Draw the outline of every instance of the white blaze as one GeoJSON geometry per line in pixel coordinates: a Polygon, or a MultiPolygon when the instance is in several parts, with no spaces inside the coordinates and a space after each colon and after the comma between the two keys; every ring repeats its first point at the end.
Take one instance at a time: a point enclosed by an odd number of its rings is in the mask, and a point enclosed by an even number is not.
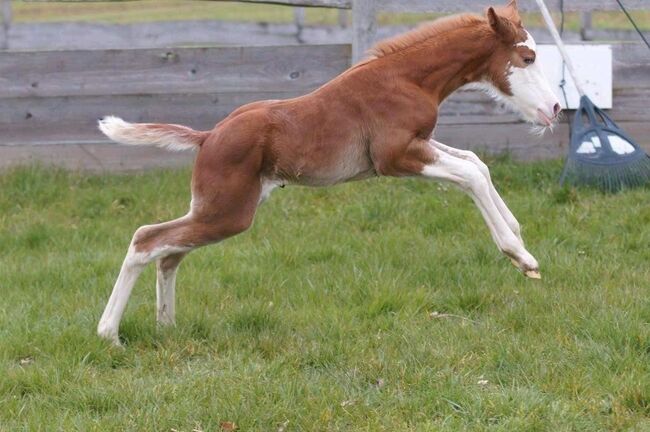
{"type": "MultiPolygon", "coordinates": [[[[558,102],[543,71],[538,57],[534,63],[524,68],[517,67],[510,65],[508,79],[511,88],[512,96],[505,96],[523,115],[526,120],[533,122],[540,122],[540,110],[550,121],[555,115],[553,109],[554,105],[558,102]]],[[[531,34],[527,32],[528,37],[525,41],[517,44],[517,46],[524,46],[536,52],[537,45],[531,34]]]]}

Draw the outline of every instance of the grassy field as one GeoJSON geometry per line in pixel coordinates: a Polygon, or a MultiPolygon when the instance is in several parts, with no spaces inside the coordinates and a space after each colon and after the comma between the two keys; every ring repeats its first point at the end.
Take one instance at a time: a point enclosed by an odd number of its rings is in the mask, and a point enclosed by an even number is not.
{"type": "Polygon", "coordinates": [[[0,430],[167,431],[225,431],[231,421],[246,431],[649,431],[650,423],[650,188],[606,196],[593,192],[558,188],[559,162],[523,165],[501,160],[492,162],[495,181],[522,222],[529,250],[540,260],[544,281],[527,281],[497,252],[472,201],[454,189],[418,180],[376,180],[319,190],[296,188],[280,189],[259,211],[254,228],[233,240],[192,253],[178,271],[178,327],[157,331],[154,319],[154,269],[149,267],[136,287],[121,329],[127,349],[112,348],[95,336],[95,328],[133,231],[140,225],[184,215],[188,205],[189,171],[160,171],[134,176],[88,176],[38,168],[19,169],[0,176],[0,430]]]}
{"type": "MultiPolygon", "coordinates": [[[[266,22],[279,23],[293,21],[293,11],[291,7],[230,2],[178,0],[146,0],[130,2],[79,2],[61,3],[27,2],[14,0],[14,17],[17,22],[88,21],[96,21],[116,23],[123,23],[180,20],[213,20],[266,22]]],[[[619,29],[633,29],[623,12],[594,12],[592,25],[596,28],[619,29]]],[[[378,20],[382,25],[398,24],[411,25],[440,16],[433,14],[409,14],[381,13],[378,20]]],[[[311,24],[334,24],[338,22],[338,11],[332,9],[306,8],[306,23],[311,24]]],[[[650,11],[633,11],[632,14],[642,28],[650,29],[650,11]]],[[[579,14],[569,13],[567,17],[567,30],[577,30],[581,27],[579,14]]],[[[542,26],[541,16],[528,13],[524,21],[530,26],[542,26]]],[[[495,0],[495,4],[505,3],[500,0],[495,0]]]]}

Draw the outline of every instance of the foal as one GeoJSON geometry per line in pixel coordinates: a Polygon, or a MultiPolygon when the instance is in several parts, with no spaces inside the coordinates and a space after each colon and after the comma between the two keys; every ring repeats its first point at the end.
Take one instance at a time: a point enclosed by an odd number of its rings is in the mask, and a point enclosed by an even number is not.
{"type": "Polygon", "coordinates": [[[377,176],[416,176],[453,183],[471,196],[481,212],[497,246],[529,278],[540,278],[537,261],[524,247],[518,223],[491,183],[488,168],[472,152],[453,149],[433,139],[440,102],[461,86],[474,83],[485,88],[517,109],[527,121],[545,127],[552,126],[560,111],[560,106],[544,76],[536,57],[534,40],[522,26],[516,2],[512,0],[506,7],[488,8],[486,16],[460,15],[441,19],[406,34],[383,42],[374,47],[369,58],[308,95],[288,100],[255,102],[235,111],[210,131],[199,132],[180,125],[127,123],[116,117],[106,117],[99,122],[100,130],[116,142],[133,145],[155,145],[176,149],[197,149],[192,181],[192,198],[188,215],[169,222],[141,227],[135,232],[114,288],[98,326],[99,335],[119,344],[118,327],[133,286],[145,266],[155,260],[157,267],[157,319],[160,324],[173,324],[175,317],[175,280],[177,268],[186,254],[199,247],[224,240],[246,230],[252,223],[257,207],[278,186],[290,184],[322,186],[377,176]]]}

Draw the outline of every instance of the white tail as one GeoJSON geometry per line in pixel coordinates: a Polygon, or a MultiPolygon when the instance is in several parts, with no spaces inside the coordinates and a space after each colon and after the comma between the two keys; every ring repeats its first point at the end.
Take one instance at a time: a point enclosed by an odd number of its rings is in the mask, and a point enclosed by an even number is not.
{"type": "Polygon", "coordinates": [[[144,123],[136,124],[126,122],[120,118],[112,116],[108,116],[99,120],[98,125],[100,130],[112,140],[121,144],[132,145],[152,145],[178,151],[196,148],[202,144],[208,134],[207,132],[200,132],[184,126],[172,124],[162,124],[144,123]]]}

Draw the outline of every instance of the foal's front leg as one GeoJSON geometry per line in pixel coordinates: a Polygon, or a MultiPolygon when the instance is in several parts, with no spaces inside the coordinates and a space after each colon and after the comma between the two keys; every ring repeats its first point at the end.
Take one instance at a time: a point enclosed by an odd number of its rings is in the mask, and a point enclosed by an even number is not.
{"type": "Polygon", "coordinates": [[[540,275],[537,261],[525,248],[522,242],[508,224],[499,210],[492,197],[488,180],[475,164],[466,160],[452,155],[443,151],[437,151],[437,160],[424,166],[421,174],[426,177],[450,182],[458,186],[472,198],[481,212],[495,242],[501,251],[508,256],[517,267],[521,269],[528,278],[540,279],[540,275]]]}
{"type": "Polygon", "coordinates": [[[471,162],[478,167],[478,168],[487,180],[490,190],[490,194],[497,208],[514,234],[518,237],[522,244],[524,243],[521,233],[521,229],[519,223],[502,198],[492,183],[490,172],[486,164],[482,162],[478,156],[473,152],[454,148],[431,139],[431,144],[437,149],[451,155],[471,162]]]}

